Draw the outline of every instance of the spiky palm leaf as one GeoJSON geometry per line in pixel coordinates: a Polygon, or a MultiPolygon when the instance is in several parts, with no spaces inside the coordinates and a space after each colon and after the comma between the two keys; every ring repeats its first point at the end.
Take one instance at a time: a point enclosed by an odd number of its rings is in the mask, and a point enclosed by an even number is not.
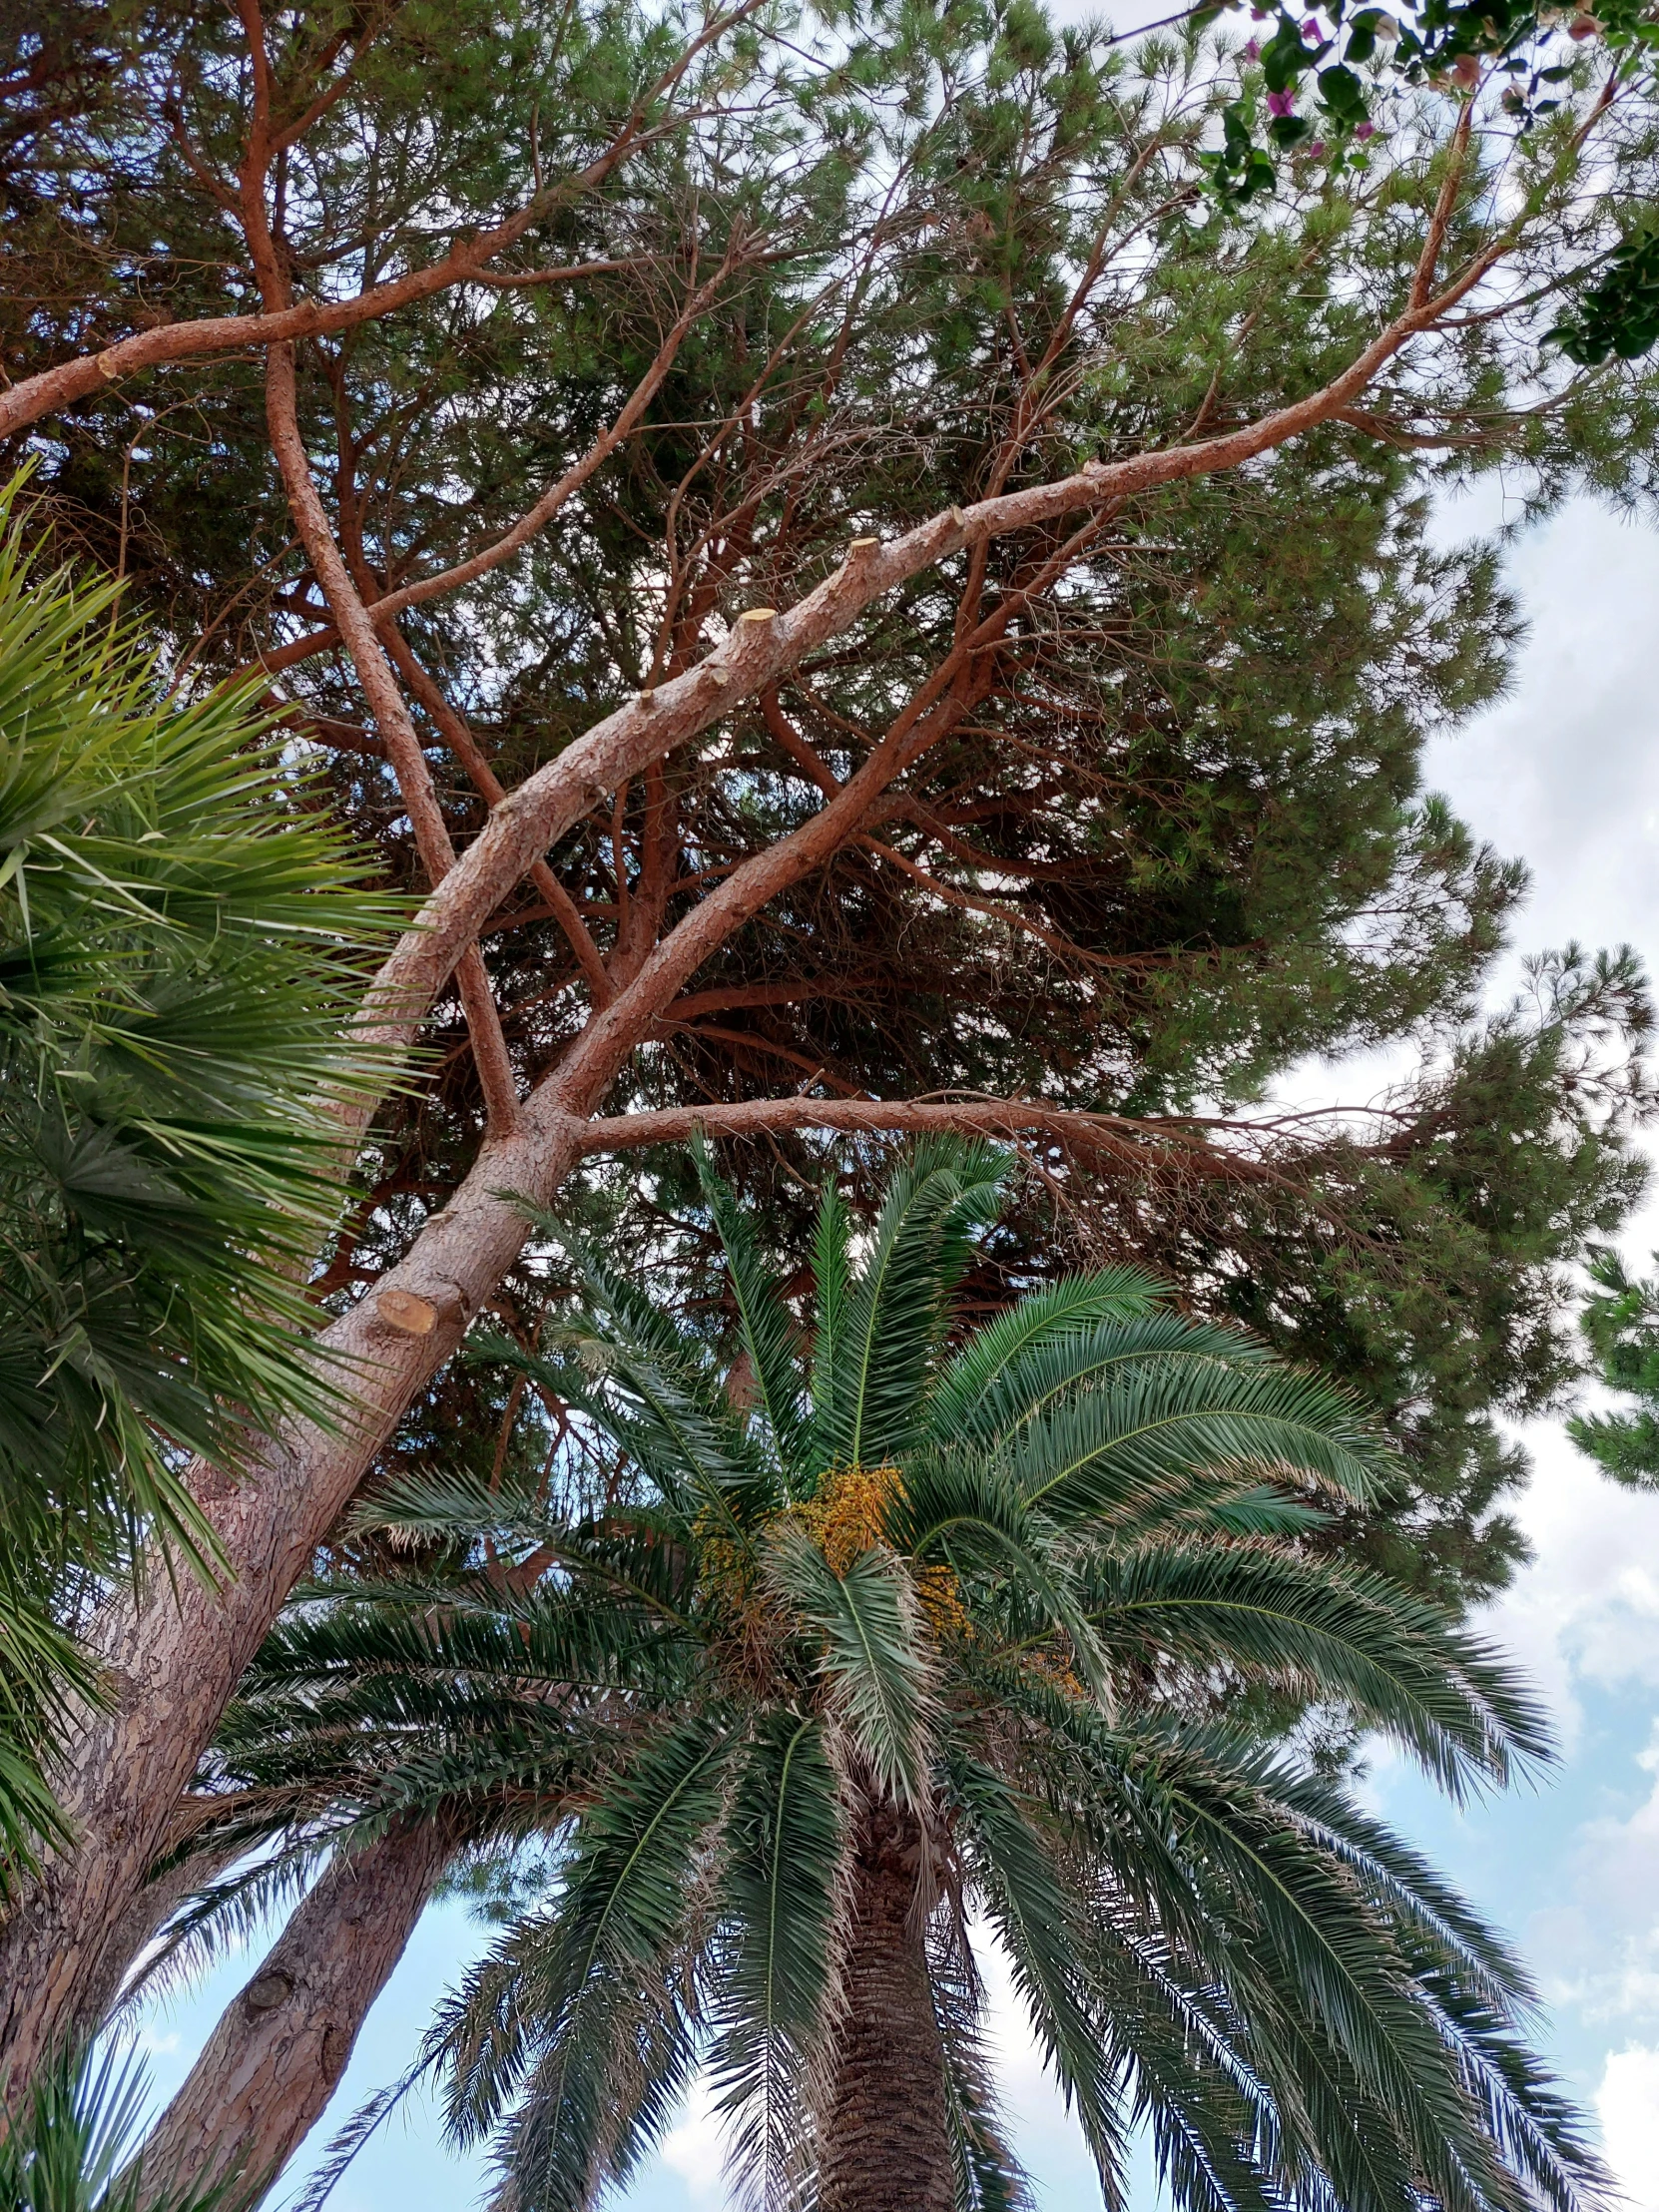
{"type": "Polygon", "coordinates": [[[475,1564],[311,1595],[255,1666],[231,1727],[244,1768],[320,1774],[339,1743],[405,1732],[375,1776],[408,1806],[457,1782],[450,1724],[468,1737],[475,1788],[509,1789],[515,1702],[582,1743],[590,1779],[581,1805],[547,1803],[557,1871],[546,1901],[508,1930],[433,2030],[426,2061],[447,2067],[456,2129],[498,2132],[505,2203],[554,2212],[632,2167],[692,2064],[712,2063],[737,2175],[768,2205],[808,2193],[836,2123],[837,2067],[855,2039],[875,1851],[908,1853],[906,1925],[923,1940],[940,2141],[963,2212],[1020,2200],[990,2109],[963,1930],[973,1914],[998,1935],[1039,2039],[1117,2202],[1130,2131],[1144,2120],[1182,2212],[1562,2212],[1596,2194],[1596,2160],[1517,2035],[1530,1992],[1516,1964],[1446,1885],[1335,1784],[1286,1767],[1232,1717],[1259,1695],[1336,1707],[1461,1792],[1545,1753],[1537,1714],[1479,1642],[1395,1585],[1332,1565],[1301,1541],[1326,1505],[1375,1492],[1387,1454],[1346,1396],[1239,1336],[1171,1313],[1154,1283],[1117,1273],[1043,1289],[955,1343],[950,1300],[997,1183],[985,1152],[932,1146],[903,1168],[862,1251],[832,1195],[820,1219],[818,1314],[793,1313],[704,1162],[712,1216],[731,1242],[742,1389],[730,1388],[710,1345],[579,1254],[586,1307],[549,1360],[500,1347],[628,1459],[620,1493],[585,1519],[558,1521],[535,1495],[440,1477],[402,1479],[364,1510],[475,1564]],[[534,1589],[511,1588],[502,1564],[536,1558],[546,1569],[534,1589]]]}
{"type": "Polygon", "coordinates": [[[40,572],[23,549],[17,480],[0,492],[0,1897],[39,1839],[57,1834],[46,1776],[66,1696],[98,1696],[68,1632],[80,1610],[153,1539],[208,1572],[213,1535],[177,1471],[184,1452],[233,1459],[245,1434],[296,1404],[324,1411],[337,1395],[301,1348],[312,1324],[299,1288],[333,1205],[329,1103],[373,1072],[347,1035],[365,961],[399,910],[363,887],[363,868],[288,773],[247,694],[223,693],[192,707],[170,700],[153,658],[112,619],[115,591],[40,572]]]}
{"type": "Polygon", "coordinates": [[[246,2199],[235,2173],[206,2186],[172,2187],[165,2176],[147,2174],[137,2153],[148,2084],[142,2061],[114,2050],[83,2046],[58,2052],[40,2068],[16,2107],[0,2116],[0,2202],[11,2212],[218,2212],[246,2199]]]}

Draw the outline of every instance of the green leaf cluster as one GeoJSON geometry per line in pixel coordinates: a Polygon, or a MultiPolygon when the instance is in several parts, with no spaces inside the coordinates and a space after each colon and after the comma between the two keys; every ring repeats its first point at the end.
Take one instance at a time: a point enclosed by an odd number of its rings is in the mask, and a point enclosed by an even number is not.
{"type": "Polygon", "coordinates": [[[1593,1287],[1580,1317],[1597,1381],[1627,1402],[1612,1409],[1574,1414],[1567,1422],[1568,1435],[1614,1480],[1635,1489],[1659,1489],[1659,1280],[1631,1278],[1617,1253],[1605,1248],[1593,1256],[1589,1270],[1593,1287]]]}
{"type": "MultiPolygon", "coordinates": [[[[1310,14],[1276,2],[1251,13],[1273,27],[1246,47],[1246,58],[1260,64],[1268,114],[1264,124],[1252,87],[1223,110],[1223,145],[1202,155],[1217,197],[1233,213],[1282,187],[1285,157],[1300,154],[1344,171],[1371,167],[1370,139],[1398,116],[1402,93],[1425,87],[1462,101],[1474,99],[1483,80],[1504,83],[1497,109],[1508,129],[1523,139],[1570,102],[1583,41],[1592,40],[1611,58],[1610,86],[1622,85],[1628,99],[1651,104],[1659,30],[1638,0],[1609,0],[1609,5],[1566,12],[1526,0],[1433,0],[1400,14],[1335,0],[1310,14]],[[1307,99],[1311,113],[1297,113],[1298,97],[1307,99]]],[[[1607,336],[1603,351],[1571,354],[1576,360],[1603,360],[1611,349],[1633,359],[1649,350],[1659,336],[1639,302],[1637,286],[1601,285],[1589,326],[1607,336]]]]}
{"type": "Polygon", "coordinates": [[[99,1695],[73,1638],[77,1620],[114,1575],[134,1570],[147,1541],[211,1572],[212,1533],[182,1474],[192,1452],[234,1471],[243,1434],[296,1405],[326,1412],[338,1388],[304,1354],[303,1273],[334,1209],[330,1105],[386,1070],[348,1035],[369,957],[402,910],[368,885],[368,871],[238,693],[186,707],[167,699],[153,654],[117,621],[114,589],[46,571],[24,550],[18,483],[0,497],[0,1840],[10,1869],[27,1860],[29,1832],[58,1832],[41,1768],[71,1695],[99,1695]]]}
{"type": "Polygon", "coordinates": [[[1626,238],[1612,251],[1606,273],[1579,293],[1571,310],[1549,335],[1574,362],[1595,366],[1613,355],[1626,359],[1639,358],[1659,342],[1659,231],[1651,230],[1626,238]]]}
{"type": "Polygon", "coordinates": [[[180,2188],[146,2172],[138,2151],[149,2094],[148,2071],[138,2056],[86,2045],[60,2051],[38,2070],[17,2107],[0,2113],[0,2201],[12,2212],[226,2212],[249,2201],[235,2174],[205,2186],[180,2188]]]}

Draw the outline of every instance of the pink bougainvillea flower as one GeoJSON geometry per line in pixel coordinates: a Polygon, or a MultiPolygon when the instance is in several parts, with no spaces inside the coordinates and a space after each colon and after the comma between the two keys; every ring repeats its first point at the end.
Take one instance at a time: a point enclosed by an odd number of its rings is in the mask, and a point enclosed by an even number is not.
{"type": "Polygon", "coordinates": [[[1304,40],[1317,43],[1322,35],[1318,19],[1311,17],[1305,20],[1301,28],[1301,34],[1304,40]]]}
{"type": "Polygon", "coordinates": [[[1260,57],[1261,48],[1258,40],[1252,38],[1245,46],[1243,50],[1245,58],[1252,62],[1257,61],[1260,57]]]}
{"type": "Polygon", "coordinates": [[[1290,91],[1270,93],[1268,97],[1268,107],[1271,114],[1276,117],[1283,117],[1291,115],[1294,109],[1294,96],[1290,91]]]}
{"type": "Polygon", "coordinates": [[[1357,125],[1354,134],[1356,139],[1363,142],[1376,134],[1376,125],[1369,120],[1357,125]]]}
{"type": "Polygon", "coordinates": [[[1317,140],[1311,144],[1307,150],[1309,157],[1316,159],[1323,158],[1327,152],[1326,142],[1322,140],[1317,140]]]}

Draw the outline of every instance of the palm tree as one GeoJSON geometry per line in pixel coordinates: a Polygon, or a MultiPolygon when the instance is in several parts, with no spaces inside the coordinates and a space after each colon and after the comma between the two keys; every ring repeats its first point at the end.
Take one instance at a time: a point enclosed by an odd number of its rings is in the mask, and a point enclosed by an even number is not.
{"type": "Polygon", "coordinates": [[[146,2072],[138,2058],[85,2046],[64,2049],[38,2071],[17,2111],[0,2112],[0,2198],[8,2212],[214,2212],[242,2205],[234,2176],[206,2188],[174,2188],[151,2177],[134,2151],[147,2088],[146,2072]]]}
{"type": "Polygon", "coordinates": [[[367,956],[398,910],[363,885],[363,864],[315,809],[244,693],[219,693],[192,706],[169,697],[154,655],[115,621],[116,590],[47,571],[25,550],[19,479],[0,491],[0,1901],[43,1841],[64,1843],[49,1773],[75,1698],[97,1699],[97,1680],[73,1634],[78,1615],[153,1542],[211,1572],[213,1533],[179,1470],[192,1451],[233,1464],[246,1426],[337,1396],[300,1349],[311,1322],[298,1286],[333,1213],[328,1103],[370,1071],[347,1035],[367,956]]]}
{"type": "Polygon", "coordinates": [[[404,1476],[364,1515],[449,1560],[312,1590],[267,1645],[229,1727],[243,1757],[320,1768],[342,1743],[399,1741],[374,1818],[507,1788],[556,1846],[553,1875],[442,2008],[423,2057],[446,2068],[448,2125],[462,2142],[495,2136],[503,2207],[572,2212],[636,2168],[700,2067],[713,2080],[737,2175],[761,2201],[837,2212],[968,2212],[1020,2202],[1023,2180],[997,2123],[973,1935],[997,1942],[1115,2205],[1128,2138],[1143,2121],[1182,2212],[1514,2212],[1595,2198],[1600,2168],[1518,2031],[1529,1993],[1516,1960],[1437,1875],[1326,1773],[1249,1724],[1258,1700],[1326,1708],[1394,1742],[1455,1796],[1544,1753],[1538,1717],[1489,1652],[1422,1601],[1310,1548],[1322,1503],[1375,1496],[1387,1451],[1344,1395],[1241,1336],[1170,1311],[1155,1284],[1124,1270],[1069,1277],[966,1329],[952,1298],[999,1201],[1003,1164],[985,1151],[935,1145],[900,1166],[865,1242],[831,1189],[821,1211],[810,1331],[763,1260],[753,1228],[703,1162],[736,1310],[734,1358],[592,1252],[569,1247],[582,1313],[540,1354],[488,1344],[545,1391],[596,1470],[586,1509],[558,1507],[538,1483],[404,1476]]]}

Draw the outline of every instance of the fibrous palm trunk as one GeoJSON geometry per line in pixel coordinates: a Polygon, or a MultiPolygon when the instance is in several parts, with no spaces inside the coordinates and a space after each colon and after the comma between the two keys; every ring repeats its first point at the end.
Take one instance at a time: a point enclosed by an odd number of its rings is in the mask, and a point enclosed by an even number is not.
{"type": "Polygon", "coordinates": [[[197,2063],[144,2145],[144,2168],[153,2185],[195,2186],[236,2168],[248,2182],[271,2184],[320,2115],[341,2077],[366,2014],[396,1964],[455,1844],[453,1834],[441,1822],[409,1820],[362,1850],[338,1856],[297,1909],[255,1975],[227,2008],[197,2063]]]}
{"type": "Polygon", "coordinates": [[[920,1831],[912,1818],[890,1807],[874,1807],[862,1817],[852,1869],[851,1929],[844,1977],[844,2008],[821,2138],[819,2212],[952,2212],[954,2189],[947,2128],[943,2052],[932,2003],[921,1915],[915,1910],[920,1852],[920,1831]]]}

